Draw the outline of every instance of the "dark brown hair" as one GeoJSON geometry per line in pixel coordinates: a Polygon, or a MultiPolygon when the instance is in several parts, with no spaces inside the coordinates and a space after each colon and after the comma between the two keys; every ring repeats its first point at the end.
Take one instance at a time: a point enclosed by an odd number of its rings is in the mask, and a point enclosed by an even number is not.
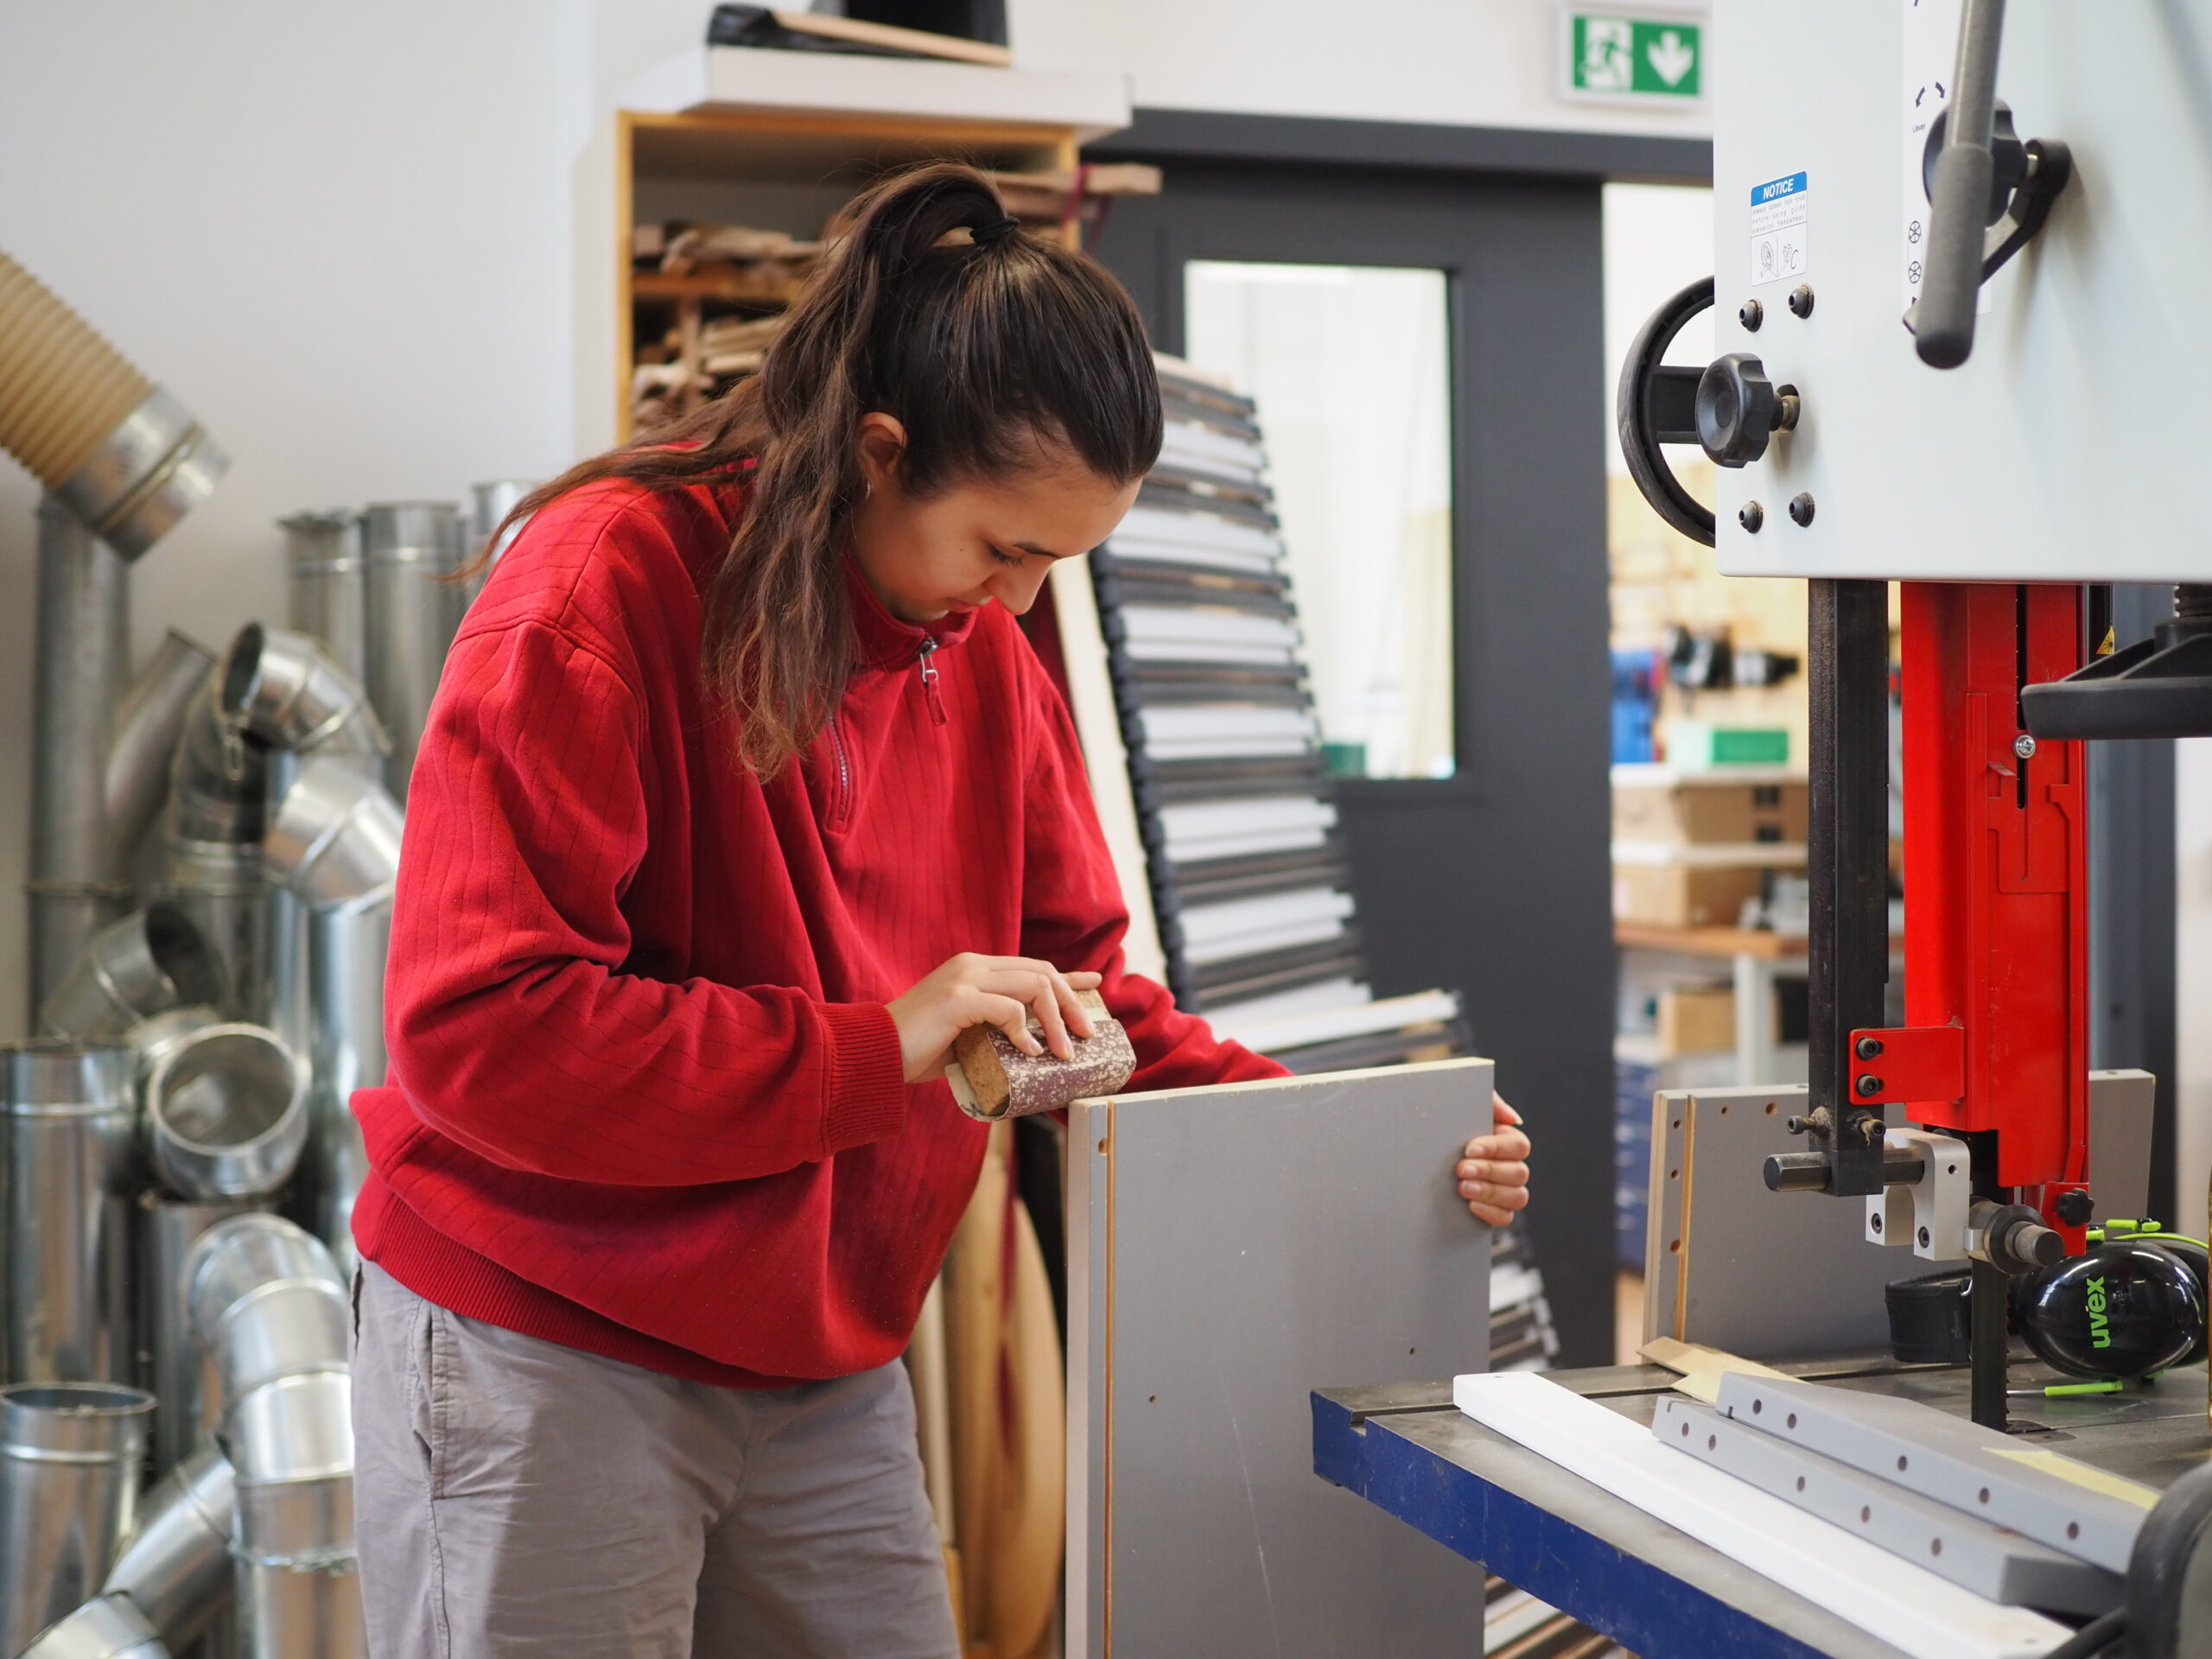
{"type": "Polygon", "coordinates": [[[962,480],[1001,477],[1056,450],[1117,485],[1143,475],[1156,459],[1163,434],[1158,380],[1141,320],[1126,290],[1095,261],[1052,240],[1009,232],[1005,209],[987,180],[970,167],[938,162],[887,177],[864,193],[767,352],[760,372],[684,421],[582,463],[524,498],[500,531],[565,493],[601,479],[626,479],[658,490],[732,479],[749,461],[753,498],[724,559],[706,581],[702,669],[709,688],[737,720],[742,758],[765,778],[777,773],[821,730],[841,696],[855,650],[843,563],[854,512],[865,492],[855,446],[859,421],[872,410],[891,414],[906,428],[901,486],[924,497],[962,480]]]}

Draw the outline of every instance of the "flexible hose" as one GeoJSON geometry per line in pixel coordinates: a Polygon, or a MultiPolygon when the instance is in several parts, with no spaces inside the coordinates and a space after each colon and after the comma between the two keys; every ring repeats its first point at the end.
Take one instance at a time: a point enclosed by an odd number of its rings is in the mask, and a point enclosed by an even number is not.
{"type": "Polygon", "coordinates": [[[59,489],[84,467],[101,444],[153,391],[153,385],[97,332],[14,260],[0,252],[0,443],[49,489],[59,489]]]}

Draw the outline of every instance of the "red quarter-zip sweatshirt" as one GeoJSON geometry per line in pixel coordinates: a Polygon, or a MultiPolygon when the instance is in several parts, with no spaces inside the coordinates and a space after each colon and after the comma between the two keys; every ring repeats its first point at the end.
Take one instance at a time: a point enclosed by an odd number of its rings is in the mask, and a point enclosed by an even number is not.
{"type": "Polygon", "coordinates": [[[608,482],[577,491],[539,512],[503,557],[452,648],[410,782],[387,986],[389,1084],[353,1096],[372,1166],[353,1218],[359,1251],[423,1297],[461,1314],[645,1367],[718,1383],[760,1388],[860,1372],[900,1353],[978,1175],[988,1130],[958,1111],[943,1082],[909,1087],[887,1002],[959,951],[1029,955],[1104,975],[1102,993],[1137,1048],[1140,1090],[1279,1075],[1281,1068],[1211,1034],[1122,962],[1125,916],[1066,709],[1009,614],[995,605],[920,628],[896,620],[852,576],[860,658],[834,720],[798,763],[766,785],[738,760],[734,731],[702,683],[700,580],[724,554],[741,495],[699,488],[659,494],[608,482]]]}

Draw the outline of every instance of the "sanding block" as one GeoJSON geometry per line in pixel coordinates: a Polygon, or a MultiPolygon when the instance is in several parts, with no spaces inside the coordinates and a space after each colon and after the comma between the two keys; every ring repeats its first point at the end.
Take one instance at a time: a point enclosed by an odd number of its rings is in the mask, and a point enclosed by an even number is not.
{"type": "MultiPolygon", "coordinates": [[[[1122,1024],[1107,1014],[1103,999],[1094,991],[1078,992],[1078,1000],[1090,1016],[1095,1034],[1086,1039],[1070,1033],[1072,1057],[1064,1061],[1047,1051],[1034,1056],[1021,1052],[1002,1029],[987,1026],[968,1028],[955,1040],[955,1060],[947,1068],[947,1079],[960,1106],[970,1116],[988,1122],[1062,1109],[1074,1100],[1113,1093],[1127,1083],[1137,1067],[1134,1048],[1122,1024]]],[[[1030,1033],[1042,1040],[1041,1023],[1033,1015],[1027,1022],[1030,1033]]]]}

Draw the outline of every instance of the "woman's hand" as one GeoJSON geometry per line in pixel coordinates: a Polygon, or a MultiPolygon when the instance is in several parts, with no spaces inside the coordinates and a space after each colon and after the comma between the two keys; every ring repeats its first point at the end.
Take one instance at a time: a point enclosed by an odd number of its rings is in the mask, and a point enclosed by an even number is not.
{"type": "Polygon", "coordinates": [[[949,960],[887,1006],[899,1034],[906,1080],[914,1084],[944,1075],[954,1040],[965,1028],[986,1025],[1000,1027],[1020,1051],[1033,1055],[1049,1050],[1063,1060],[1072,1056],[1069,1033],[1085,1038],[1096,1034],[1077,993],[1097,988],[1102,976],[1090,972],[1063,973],[1049,963],[1037,959],[963,953],[949,960]],[[1044,1028],[1043,1044],[1027,1029],[1033,1013],[1044,1028]]]}
{"type": "Polygon", "coordinates": [[[1529,1199],[1530,1139],[1522,1129],[1521,1116],[1493,1092],[1493,1133],[1470,1140],[1454,1172],[1459,1193],[1476,1217],[1496,1228],[1509,1224],[1513,1212],[1526,1208],[1529,1199]]]}

